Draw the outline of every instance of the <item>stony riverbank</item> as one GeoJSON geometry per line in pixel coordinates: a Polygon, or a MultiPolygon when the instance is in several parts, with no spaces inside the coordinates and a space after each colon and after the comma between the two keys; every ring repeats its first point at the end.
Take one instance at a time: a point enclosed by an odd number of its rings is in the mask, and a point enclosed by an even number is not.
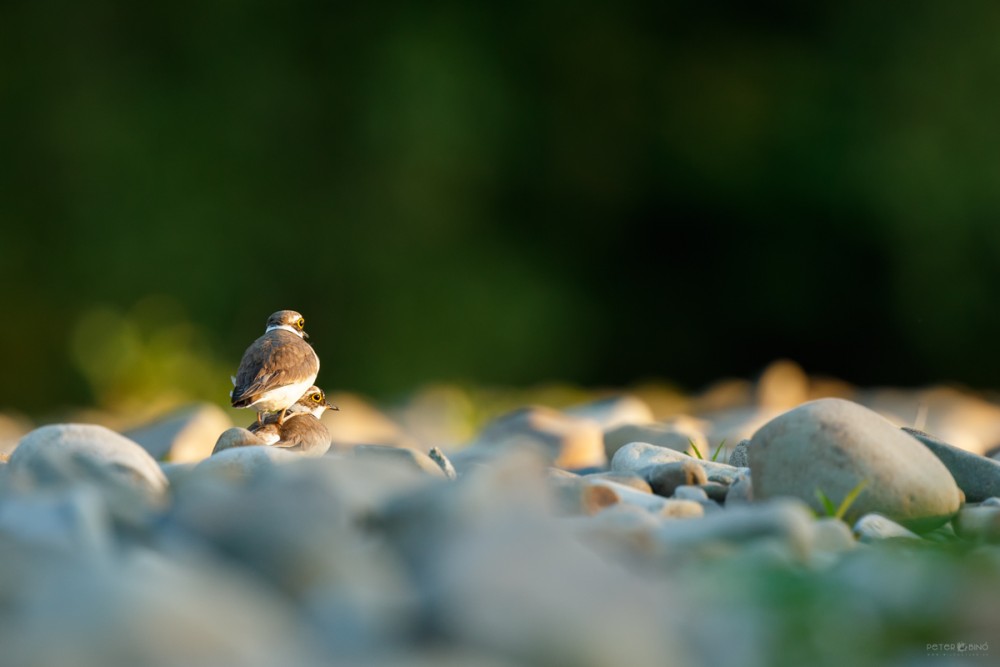
{"type": "MultiPolygon", "coordinates": [[[[212,410],[192,409],[122,434],[98,425],[49,425],[23,435],[0,471],[0,639],[4,664],[17,665],[514,665],[889,665],[990,664],[1000,651],[996,593],[1000,585],[1000,462],[987,456],[999,407],[978,397],[953,395],[929,409],[918,433],[901,429],[916,425],[860,393],[817,399],[801,392],[779,400],[758,388],[753,403],[662,417],[648,397],[616,395],[555,409],[534,406],[508,411],[479,428],[460,446],[426,424],[340,405],[352,431],[331,427],[336,446],[326,457],[308,458],[266,447],[238,447],[207,458],[203,449],[232,423],[195,424],[212,410]],[[440,446],[431,450],[426,434],[435,434],[440,446]]],[[[897,409],[930,405],[926,396],[896,392],[897,409]]]]}

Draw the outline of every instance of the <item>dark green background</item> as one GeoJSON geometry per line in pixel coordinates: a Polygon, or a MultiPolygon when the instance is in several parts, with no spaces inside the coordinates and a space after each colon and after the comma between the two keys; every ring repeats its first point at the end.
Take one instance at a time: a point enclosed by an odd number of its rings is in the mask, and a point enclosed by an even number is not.
{"type": "Polygon", "coordinates": [[[725,374],[748,375],[778,355],[862,383],[917,383],[947,378],[985,387],[997,386],[1000,267],[1000,6],[990,2],[941,3],[661,2],[356,3],[351,9],[325,2],[52,2],[0,4],[0,283],[4,288],[0,404],[35,413],[57,404],[114,404],[131,392],[166,390],[223,401],[230,372],[271,311],[288,307],[303,311],[324,364],[324,384],[389,397],[434,380],[521,384],[558,379],[594,385],[664,376],[693,388],[725,374]]]}

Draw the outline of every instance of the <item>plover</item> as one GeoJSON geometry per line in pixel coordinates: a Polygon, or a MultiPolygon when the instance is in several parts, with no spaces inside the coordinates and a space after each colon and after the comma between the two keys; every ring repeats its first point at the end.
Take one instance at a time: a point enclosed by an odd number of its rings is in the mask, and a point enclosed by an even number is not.
{"type": "Polygon", "coordinates": [[[283,423],[279,424],[276,417],[268,416],[262,424],[256,422],[247,429],[262,439],[266,444],[309,455],[317,456],[327,453],[331,443],[330,433],[319,419],[327,409],[340,410],[327,401],[324,391],[313,385],[296,403],[289,407],[283,423]]]}
{"type": "Polygon", "coordinates": [[[234,388],[231,394],[231,405],[236,408],[254,408],[258,413],[258,423],[262,423],[262,412],[279,412],[277,424],[284,422],[286,410],[298,401],[314,383],[320,367],[319,359],[311,345],[305,342],[304,319],[297,311],[283,310],[274,313],[268,318],[265,333],[248,347],[241,360],[236,376],[232,378],[234,388]]]}

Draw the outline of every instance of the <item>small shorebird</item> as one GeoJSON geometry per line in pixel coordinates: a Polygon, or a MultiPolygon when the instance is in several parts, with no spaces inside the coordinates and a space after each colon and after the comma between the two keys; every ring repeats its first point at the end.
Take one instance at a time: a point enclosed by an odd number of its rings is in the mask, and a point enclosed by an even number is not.
{"type": "Polygon", "coordinates": [[[252,408],[258,412],[258,423],[262,423],[262,412],[278,412],[277,424],[283,423],[287,409],[298,401],[314,383],[321,363],[311,345],[304,340],[307,336],[304,330],[305,320],[297,311],[281,310],[268,317],[265,333],[249,346],[242,357],[236,376],[232,378],[234,388],[231,394],[232,406],[236,408],[252,408]]]}
{"type": "Polygon", "coordinates": [[[262,424],[255,422],[247,428],[269,445],[308,455],[318,456],[324,454],[329,450],[331,442],[330,433],[319,419],[327,409],[340,410],[327,401],[324,392],[316,386],[311,386],[297,402],[288,408],[288,412],[283,422],[279,424],[276,417],[267,416],[262,424]]]}

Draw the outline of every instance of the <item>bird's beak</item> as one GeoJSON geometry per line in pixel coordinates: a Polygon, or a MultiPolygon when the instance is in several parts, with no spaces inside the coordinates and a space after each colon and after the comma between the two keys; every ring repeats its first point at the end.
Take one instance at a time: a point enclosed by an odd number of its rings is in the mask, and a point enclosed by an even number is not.
{"type": "Polygon", "coordinates": [[[328,402],[326,402],[326,408],[334,410],[339,411],[339,407],[328,402]]]}
{"type": "Polygon", "coordinates": [[[306,331],[301,331],[302,336],[304,339],[308,339],[309,337],[308,333],[304,332],[306,331]]]}

